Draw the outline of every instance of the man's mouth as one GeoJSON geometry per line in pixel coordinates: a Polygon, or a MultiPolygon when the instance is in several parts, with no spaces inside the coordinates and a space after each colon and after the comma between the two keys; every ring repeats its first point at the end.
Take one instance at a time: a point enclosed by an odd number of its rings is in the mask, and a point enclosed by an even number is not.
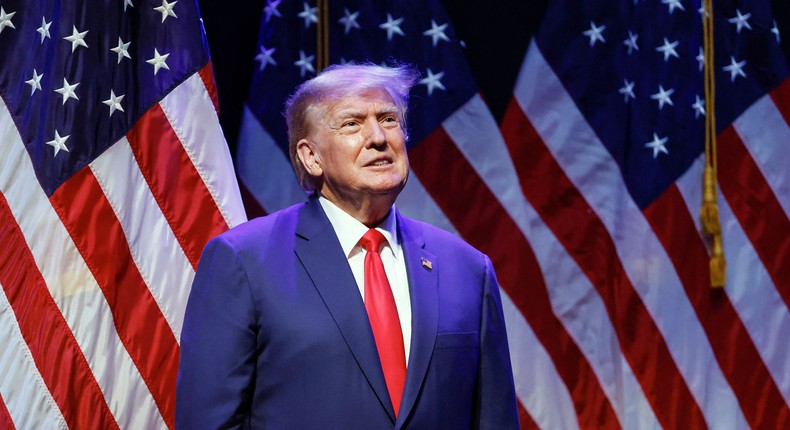
{"type": "Polygon", "coordinates": [[[382,159],[377,159],[373,161],[366,164],[366,166],[383,166],[392,164],[392,160],[388,158],[384,158],[382,159]]]}

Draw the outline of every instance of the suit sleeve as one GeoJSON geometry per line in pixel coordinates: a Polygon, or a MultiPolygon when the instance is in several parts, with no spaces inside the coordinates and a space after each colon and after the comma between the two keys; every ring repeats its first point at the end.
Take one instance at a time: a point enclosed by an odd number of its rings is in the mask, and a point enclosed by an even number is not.
{"type": "Polygon", "coordinates": [[[498,283],[490,259],[485,257],[486,274],[483,294],[481,328],[481,351],[479,377],[477,388],[477,400],[475,428],[482,429],[493,429],[502,430],[519,428],[517,405],[506,331],[498,283]]]}
{"type": "Polygon", "coordinates": [[[176,393],[176,429],[210,429],[242,427],[248,413],[252,395],[256,358],[256,317],[247,276],[236,252],[228,241],[221,236],[209,242],[203,252],[188,301],[181,337],[181,352],[176,393]]]}

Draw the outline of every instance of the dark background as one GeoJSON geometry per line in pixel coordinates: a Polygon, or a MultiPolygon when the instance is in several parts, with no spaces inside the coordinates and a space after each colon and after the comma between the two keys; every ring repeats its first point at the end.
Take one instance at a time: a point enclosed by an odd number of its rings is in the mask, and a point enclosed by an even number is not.
{"type": "MultiPolygon", "coordinates": [[[[466,57],[475,76],[480,90],[496,119],[500,120],[511,97],[513,87],[532,34],[536,31],[549,0],[514,1],[496,0],[477,1],[465,0],[443,0],[443,5],[451,18],[457,34],[465,43],[466,57]]],[[[220,109],[220,120],[227,140],[234,154],[243,103],[247,95],[257,49],[257,34],[266,0],[234,1],[198,0],[208,37],[219,95],[220,109]]],[[[790,58],[790,4],[785,0],[772,0],[774,15],[780,31],[782,45],[786,58],[790,58]]]]}

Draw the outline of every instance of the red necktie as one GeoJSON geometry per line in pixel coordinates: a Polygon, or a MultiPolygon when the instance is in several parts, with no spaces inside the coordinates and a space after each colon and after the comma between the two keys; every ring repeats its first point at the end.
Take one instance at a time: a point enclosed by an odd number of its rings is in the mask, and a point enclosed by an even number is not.
{"type": "Polygon", "coordinates": [[[397,417],[406,375],[405,354],[402,331],[394,298],[379,252],[381,244],[386,240],[380,232],[371,228],[360,240],[359,244],[366,249],[364,265],[364,287],[365,305],[373,332],[383,371],[388,391],[397,417]]]}

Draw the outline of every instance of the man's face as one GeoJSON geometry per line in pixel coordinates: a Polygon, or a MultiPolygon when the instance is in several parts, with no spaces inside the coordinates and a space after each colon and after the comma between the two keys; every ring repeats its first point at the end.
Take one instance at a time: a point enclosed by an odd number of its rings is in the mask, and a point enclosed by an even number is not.
{"type": "Polygon", "coordinates": [[[356,95],[348,96],[329,103],[324,117],[318,119],[310,135],[323,178],[322,195],[339,205],[348,204],[356,206],[367,198],[375,195],[390,194],[394,198],[401,191],[407,180],[409,167],[405,144],[405,134],[400,122],[397,108],[388,92],[382,89],[371,89],[356,95]]]}

